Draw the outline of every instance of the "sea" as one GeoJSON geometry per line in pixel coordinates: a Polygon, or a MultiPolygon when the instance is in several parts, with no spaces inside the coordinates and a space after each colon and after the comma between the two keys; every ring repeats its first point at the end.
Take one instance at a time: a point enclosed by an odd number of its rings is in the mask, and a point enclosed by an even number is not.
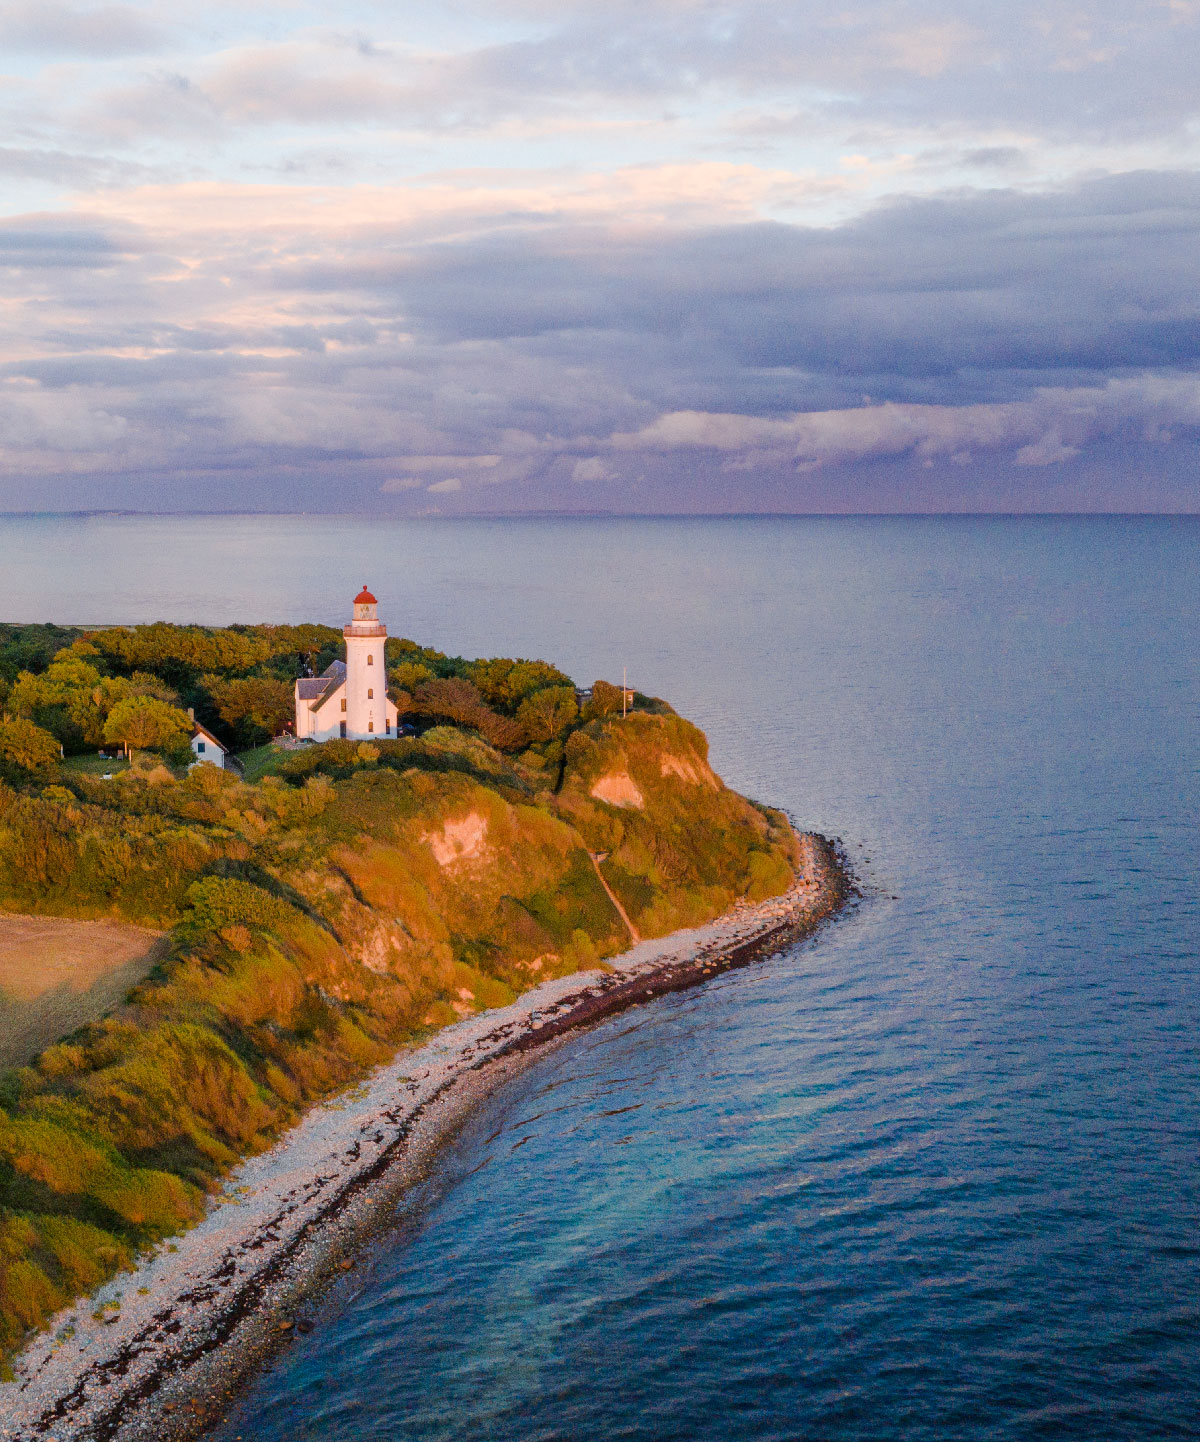
{"type": "Polygon", "coordinates": [[[313,1326],[241,1393],[216,1442],[576,1442],[814,1438],[814,1442],[1195,1438],[1200,1436],[1200,762],[1200,517],[543,518],[491,520],[115,516],[0,519],[0,619],[72,622],[345,620],[354,591],[367,582],[390,629],[452,654],[546,657],[586,684],[599,676],[665,697],[708,732],[712,762],[728,783],[843,843],[860,897],[811,939],[693,991],[666,996],[575,1036],[492,1096],[346,1280],[310,1305],[313,1326]]]}

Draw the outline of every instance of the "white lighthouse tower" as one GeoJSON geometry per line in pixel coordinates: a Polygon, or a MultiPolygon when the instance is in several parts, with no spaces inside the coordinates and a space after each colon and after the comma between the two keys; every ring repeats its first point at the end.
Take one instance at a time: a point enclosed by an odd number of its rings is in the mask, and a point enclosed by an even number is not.
{"type": "Polygon", "coordinates": [[[346,650],[346,735],[355,738],[385,734],[387,690],[385,657],[386,627],[379,621],[376,597],[364,586],[354,600],[353,620],[343,628],[346,650]]]}
{"type": "Polygon", "coordinates": [[[393,737],[397,734],[397,710],[388,698],[385,656],[386,628],[379,620],[376,597],[364,586],[353,602],[353,620],[343,628],[347,661],[335,661],[321,678],[301,678],[295,685],[296,723],[296,737],[324,741],[341,737],[360,740],[393,737]]]}

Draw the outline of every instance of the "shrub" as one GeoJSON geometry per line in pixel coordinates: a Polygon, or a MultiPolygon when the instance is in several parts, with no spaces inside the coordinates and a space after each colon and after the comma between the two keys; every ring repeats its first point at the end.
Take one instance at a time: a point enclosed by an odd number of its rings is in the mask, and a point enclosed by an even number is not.
{"type": "Polygon", "coordinates": [[[237,879],[209,876],[191,884],[185,894],[189,909],[181,922],[184,937],[216,933],[235,925],[242,925],[263,929],[280,929],[297,914],[286,903],[259,887],[237,879]]]}

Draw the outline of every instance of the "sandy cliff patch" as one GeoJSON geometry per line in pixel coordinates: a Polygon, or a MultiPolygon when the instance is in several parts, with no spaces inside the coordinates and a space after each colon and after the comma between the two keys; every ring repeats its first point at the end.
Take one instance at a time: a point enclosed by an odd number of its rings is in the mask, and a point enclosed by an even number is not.
{"type": "Polygon", "coordinates": [[[720,784],[717,777],[707,765],[668,754],[661,759],[661,773],[664,777],[672,775],[688,783],[704,785],[716,790],[720,784]]]}
{"type": "Polygon", "coordinates": [[[644,798],[630,775],[626,772],[608,774],[598,779],[591,788],[590,793],[593,798],[614,806],[640,809],[644,807],[644,798]]]}
{"type": "Polygon", "coordinates": [[[478,812],[473,811],[460,819],[446,822],[440,831],[428,834],[422,838],[429,846],[439,865],[445,869],[465,861],[479,857],[485,852],[488,823],[486,818],[478,812]]]}
{"type": "Polygon", "coordinates": [[[363,965],[376,974],[383,975],[389,972],[394,959],[400,950],[386,926],[380,925],[362,941],[359,951],[359,958],[363,965]]]}

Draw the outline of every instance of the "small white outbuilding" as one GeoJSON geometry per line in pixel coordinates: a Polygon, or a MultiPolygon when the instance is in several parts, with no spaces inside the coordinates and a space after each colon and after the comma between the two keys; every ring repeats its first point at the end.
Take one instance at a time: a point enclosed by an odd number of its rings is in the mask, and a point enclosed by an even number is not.
{"type": "Polygon", "coordinates": [[[199,723],[195,723],[190,745],[196,763],[209,764],[224,769],[227,749],[214,735],[199,723]]]}

